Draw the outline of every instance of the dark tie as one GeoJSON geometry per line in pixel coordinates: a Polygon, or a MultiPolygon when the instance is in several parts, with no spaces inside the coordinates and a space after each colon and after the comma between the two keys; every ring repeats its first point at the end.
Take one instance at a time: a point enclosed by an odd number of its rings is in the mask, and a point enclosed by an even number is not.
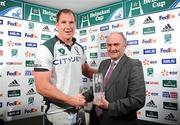
{"type": "Polygon", "coordinates": [[[116,64],[113,60],[110,65],[110,67],[104,79],[104,86],[106,86],[109,81],[109,79],[111,76],[113,71],[116,64]]]}
{"type": "MultiPolygon", "coordinates": [[[[110,65],[110,67],[104,79],[104,86],[106,86],[108,82],[110,77],[112,74],[114,68],[116,64],[113,60],[110,65]]],[[[102,114],[102,109],[100,109],[100,108],[96,106],[95,109],[96,113],[98,117],[102,114]]]]}

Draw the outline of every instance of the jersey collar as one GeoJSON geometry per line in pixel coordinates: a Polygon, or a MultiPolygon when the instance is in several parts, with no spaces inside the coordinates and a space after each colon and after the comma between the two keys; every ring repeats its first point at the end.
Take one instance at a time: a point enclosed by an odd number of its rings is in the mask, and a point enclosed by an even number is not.
{"type": "Polygon", "coordinates": [[[72,39],[72,43],[73,42],[71,46],[70,46],[66,44],[65,43],[65,42],[60,39],[59,38],[59,37],[55,35],[55,39],[60,42],[60,43],[64,45],[70,50],[71,50],[71,48],[76,42],[76,38],[73,37],[72,39]]]}

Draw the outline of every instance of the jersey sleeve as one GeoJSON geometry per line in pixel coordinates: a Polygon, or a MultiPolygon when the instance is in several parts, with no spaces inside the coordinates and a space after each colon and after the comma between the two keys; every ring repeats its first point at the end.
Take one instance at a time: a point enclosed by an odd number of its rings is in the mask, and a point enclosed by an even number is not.
{"type": "Polygon", "coordinates": [[[46,46],[42,45],[38,48],[37,55],[35,62],[35,67],[33,68],[38,69],[43,69],[52,70],[52,66],[53,58],[52,54],[46,46]]]}

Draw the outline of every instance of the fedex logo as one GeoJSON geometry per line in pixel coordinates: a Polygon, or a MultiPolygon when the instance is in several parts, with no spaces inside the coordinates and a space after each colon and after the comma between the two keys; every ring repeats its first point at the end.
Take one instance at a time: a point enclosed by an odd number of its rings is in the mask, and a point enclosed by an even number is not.
{"type": "Polygon", "coordinates": [[[31,34],[25,33],[25,37],[32,38],[37,38],[37,35],[33,34],[31,34]]]}
{"type": "Polygon", "coordinates": [[[13,22],[7,21],[7,25],[19,27],[21,27],[21,24],[18,22],[13,22]]]}

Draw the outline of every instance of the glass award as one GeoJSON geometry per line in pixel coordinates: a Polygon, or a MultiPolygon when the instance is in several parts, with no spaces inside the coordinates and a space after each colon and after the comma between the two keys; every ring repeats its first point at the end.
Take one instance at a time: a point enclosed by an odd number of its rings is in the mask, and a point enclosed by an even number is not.
{"type": "Polygon", "coordinates": [[[98,103],[100,100],[102,95],[103,97],[104,93],[104,89],[103,80],[103,75],[100,73],[95,73],[97,74],[93,74],[93,89],[94,99],[95,103],[98,103]]]}

